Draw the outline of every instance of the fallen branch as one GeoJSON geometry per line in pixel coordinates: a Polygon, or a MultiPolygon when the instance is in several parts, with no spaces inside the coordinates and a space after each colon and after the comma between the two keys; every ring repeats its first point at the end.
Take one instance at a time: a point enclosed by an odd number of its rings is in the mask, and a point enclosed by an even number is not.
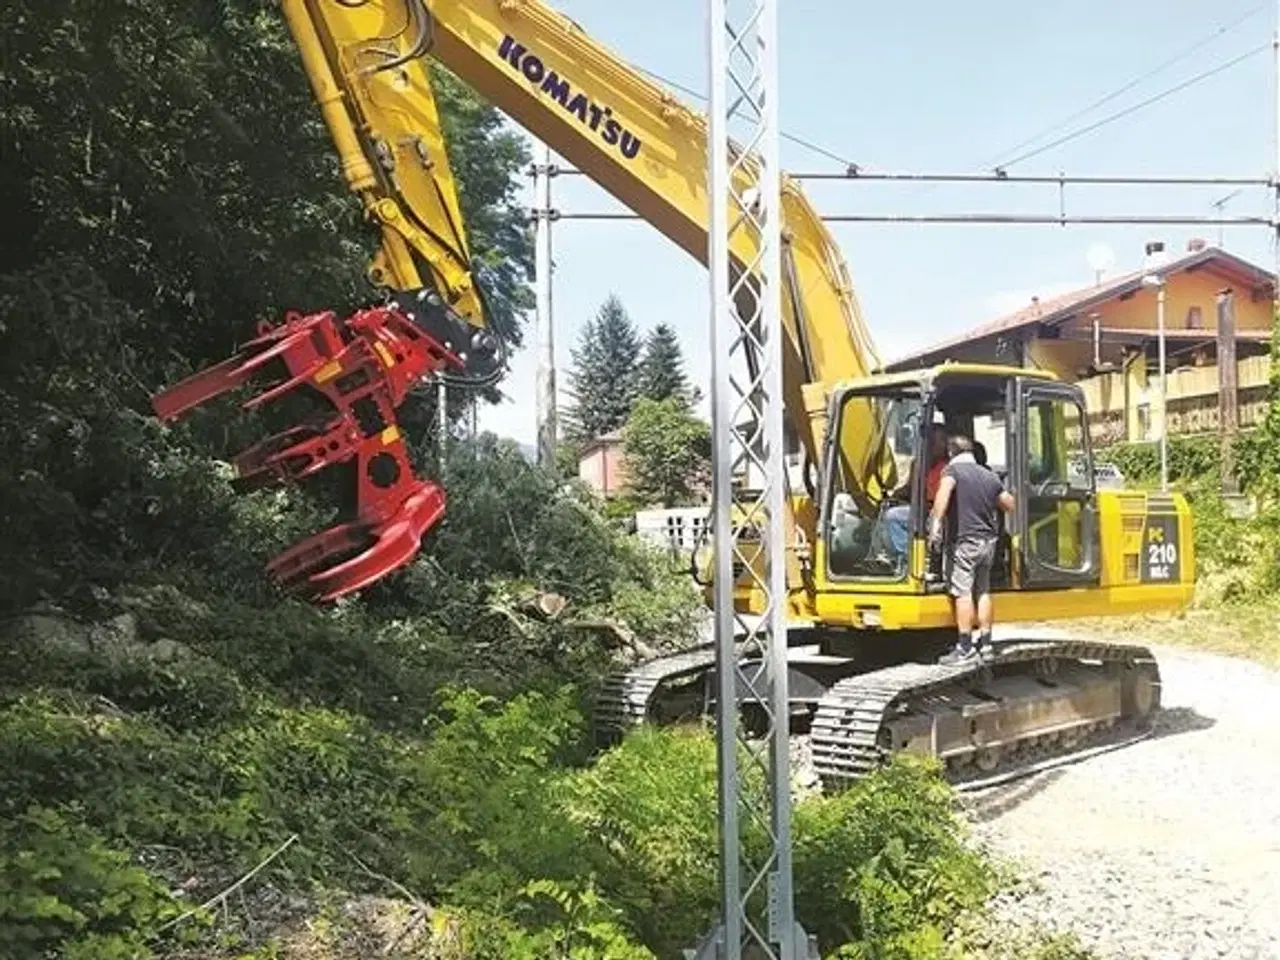
{"type": "Polygon", "coordinates": [[[257,865],[231,885],[220,892],[199,906],[185,912],[176,918],[158,928],[153,936],[157,936],[178,925],[191,917],[220,903],[225,906],[227,897],[235,892],[283,853],[286,849],[299,839],[298,834],[293,834],[288,839],[257,865]]]}
{"type": "Polygon", "coordinates": [[[369,877],[389,885],[413,904],[415,912],[395,939],[386,945],[383,951],[383,956],[389,956],[409,934],[413,932],[424,920],[431,921],[434,911],[424,900],[395,879],[371,869],[355,854],[344,848],[340,848],[369,877]]]}
{"type": "Polygon", "coordinates": [[[527,641],[532,642],[533,637],[515,612],[508,608],[495,602],[491,602],[486,609],[493,616],[500,616],[506,618],[515,630],[527,641]]]}
{"type": "Polygon", "coordinates": [[[358,856],[343,847],[339,847],[366,875],[373,879],[386,883],[415,905],[427,910],[431,909],[424,900],[399,882],[390,877],[376,871],[367,866],[358,856]]]}
{"type": "Polygon", "coordinates": [[[660,653],[635,636],[630,629],[623,624],[613,620],[602,618],[584,618],[565,622],[564,626],[612,635],[619,645],[632,649],[644,660],[656,658],[660,653]]]}

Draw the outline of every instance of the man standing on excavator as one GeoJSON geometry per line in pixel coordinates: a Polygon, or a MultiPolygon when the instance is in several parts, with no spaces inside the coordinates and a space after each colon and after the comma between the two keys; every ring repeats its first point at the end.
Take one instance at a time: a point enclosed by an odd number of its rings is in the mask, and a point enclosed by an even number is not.
{"type": "Polygon", "coordinates": [[[990,647],[993,615],[990,593],[990,576],[999,534],[999,510],[1012,515],[1016,502],[994,473],[976,461],[973,454],[975,442],[966,436],[952,436],[947,443],[950,458],[944,469],[930,515],[929,542],[935,548],[942,542],[942,524],[953,501],[955,506],[956,527],[952,555],[950,591],[954,599],[958,638],[956,647],[939,661],[945,664],[957,664],[981,654],[990,647]],[[972,634],[976,607],[979,632],[976,646],[972,634]]]}

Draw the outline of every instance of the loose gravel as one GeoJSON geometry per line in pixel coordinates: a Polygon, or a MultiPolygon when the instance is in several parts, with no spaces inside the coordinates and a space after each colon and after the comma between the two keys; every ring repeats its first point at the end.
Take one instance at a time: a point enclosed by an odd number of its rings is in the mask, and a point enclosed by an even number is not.
{"type": "Polygon", "coordinates": [[[1147,740],[1067,766],[963,796],[962,805],[978,843],[1031,879],[1031,888],[1001,895],[992,905],[999,919],[1016,927],[1033,926],[1076,934],[1081,943],[1106,960],[1280,960],[1280,673],[1242,660],[1153,646],[1162,674],[1162,709],[1147,740]]]}

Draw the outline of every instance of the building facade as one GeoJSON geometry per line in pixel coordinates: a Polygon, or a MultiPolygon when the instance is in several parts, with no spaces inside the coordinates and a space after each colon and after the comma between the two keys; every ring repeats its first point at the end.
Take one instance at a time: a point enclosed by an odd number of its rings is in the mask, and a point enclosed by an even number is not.
{"type": "Polygon", "coordinates": [[[613,431],[591,441],[580,452],[578,464],[578,476],[581,481],[601,496],[607,498],[618,496],[626,489],[627,477],[621,432],[613,431]]]}
{"type": "Polygon", "coordinates": [[[1163,259],[1156,257],[1145,268],[1044,301],[1034,298],[1025,308],[885,366],[891,371],[919,368],[951,360],[1033,367],[1052,371],[1064,381],[1080,383],[1088,403],[1091,440],[1096,447],[1122,441],[1139,442],[1158,438],[1163,413],[1169,436],[1216,432],[1219,428],[1220,396],[1234,384],[1238,427],[1249,429],[1265,414],[1270,368],[1269,348],[1273,322],[1274,274],[1219,248],[1194,240],[1180,257],[1163,259]],[[1160,409],[1158,313],[1163,292],[1167,414],[1160,409]]]}

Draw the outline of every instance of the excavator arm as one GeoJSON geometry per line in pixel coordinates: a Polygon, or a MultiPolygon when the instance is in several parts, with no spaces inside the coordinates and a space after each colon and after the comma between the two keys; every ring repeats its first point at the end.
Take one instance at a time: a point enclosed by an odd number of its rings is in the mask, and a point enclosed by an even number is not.
{"type": "MultiPolygon", "coordinates": [[[[576,23],[537,0],[385,0],[389,3],[414,5],[433,21],[433,57],[702,264],[708,256],[708,129],[706,119],[585,32],[576,23]]],[[[840,249],[797,182],[782,177],[783,397],[789,434],[799,446],[808,466],[823,464],[830,389],[839,381],[871,374],[881,366],[840,249]]],[[[869,399],[847,403],[826,467],[839,473],[839,483],[869,515],[896,480],[893,461],[877,427],[877,412],[869,399]]],[[[788,501],[804,508],[783,519],[785,528],[800,527],[803,538],[789,537],[788,587],[792,591],[808,589],[799,544],[817,542],[816,486],[809,489],[810,497],[788,501]]],[[[755,261],[754,237],[736,230],[729,247],[734,270],[755,261]]],[[[745,194],[759,174],[755,157],[738,164],[736,193],[745,194]]],[[[373,13],[363,8],[352,11],[351,22],[373,13]]],[[[745,301],[738,306],[747,317],[753,305],[745,301]]],[[[752,286],[744,283],[742,296],[752,297],[752,286]]]]}
{"type": "Polygon", "coordinates": [[[415,311],[415,321],[464,358],[471,383],[494,381],[499,374],[500,342],[488,329],[488,313],[475,273],[425,54],[433,47],[434,22],[418,4],[375,3],[370,0],[281,0],[281,8],[337,153],[343,178],[379,235],[379,245],[367,272],[371,284],[411,311],[413,302],[441,300],[443,309],[415,311]]]}
{"type": "MultiPolygon", "coordinates": [[[[353,441],[330,453],[331,434],[392,437],[395,390],[376,386],[392,374],[466,373],[475,381],[495,377],[498,342],[488,329],[484,301],[476,282],[431,83],[431,61],[446,68],[703,264],[708,254],[707,121],[566,18],[537,0],[279,0],[337,153],[342,175],[381,238],[369,272],[370,283],[386,292],[402,348],[407,331],[421,334],[420,355],[410,361],[405,350],[369,348],[369,336],[355,334],[328,318],[329,352],[261,339],[213,377],[203,373],[157,397],[157,412],[172,417],[248,378],[264,352],[285,359],[289,375],[265,396],[305,384],[317,388],[319,373],[332,373],[340,350],[357,350],[365,384],[380,389],[380,417],[361,419],[345,411],[339,424],[320,432],[325,455],[306,458],[278,437],[237,464],[256,477],[269,465],[284,480],[357,455],[353,441]]],[[[822,463],[829,389],[836,381],[869,374],[880,365],[839,249],[796,181],[783,177],[784,400],[790,432],[811,464],[822,463]]],[[[844,488],[878,499],[876,450],[874,412],[869,404],[844,413],[832,468],[846,473],[844,488]]],[[[318,595],[328,599],[352,591],[408,561],[416,550],[396,549],[384,562],[360,561],[374,574],[351,577],[317,572],[350,545],[341,537],[341,548],[320,544],[324,560],[310,560],[289,576],[316,592],[316,576],[331,577],[318,595]]],[[[387,509],[356,517],[363,541],[386,539],[387,509]]],[[[754,260],[753,239],[739,231],[730,246],[736,270],[754,260]]],[[[435,490],[436,513],[397,535],[399,543],[421,535],[443,511],[443,491],[435,490]]],[[[750,156],[740,165],[738,190],[749,188],[759,166],[750,156]]],[[[328,401],[344,412],[344,395],[328,388],[328,401]]],[[[316,336],[295,331],[285,336],[310,344],[316,336]]],[[[409,497],[408,486],[389,499],[409,497]]]]}
{"type": "MultiPolygon", "coordinates": [[[[535,0],[389,0],[418,7],[434,24],[432,56],[701,263],[707,262],[710,209],[707,194],[708,135],[706,121],[561,14],[535,0]]],[[[818,462],[823,438],[826,384],[871,372],[879,363],[842,257],[834,241],[796,182],[783,178],[784,275],[784,393],[789,422],[811,462],[818,462]]],[[[731,252],[737,265],[753,262],[752,239],[738,231],[731,252]]],[[[758,169],[749,157],[739,174],[745,190],[758,169]]],[[[849,419],[849,440],[866,425],[849,419]]],[[[352,24],[365,12],[352,10],[352,24]]]]}

